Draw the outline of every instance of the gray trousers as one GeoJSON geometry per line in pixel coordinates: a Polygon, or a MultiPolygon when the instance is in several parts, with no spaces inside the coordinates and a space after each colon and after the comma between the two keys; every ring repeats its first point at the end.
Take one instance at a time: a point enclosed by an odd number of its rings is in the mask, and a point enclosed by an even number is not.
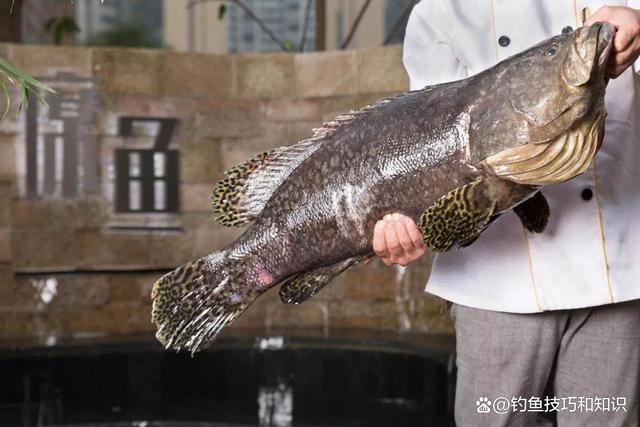
{"type": "Polygon", "coordinates": [[[450,313],[455,323],[457,348],[456,361],[458,371],[456,388],[455,411],[456,424],[461,427],[502,426],[535,426],[539,412],[555,412],[559,426],[639,426],[640,368],[640,300],[628,302],[589,308],[528,314],[516,314],[476,309],[456,304],[451,304],[450,313]],[[551,386],[551,396],[545,397],[545,386],[551,386]]]}

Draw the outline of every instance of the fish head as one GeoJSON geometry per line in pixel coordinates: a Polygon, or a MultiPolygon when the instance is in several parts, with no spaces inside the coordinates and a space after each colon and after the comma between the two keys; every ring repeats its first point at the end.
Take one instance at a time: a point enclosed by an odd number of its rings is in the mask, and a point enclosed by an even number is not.
{"type": "Polygon", "coordinates": [[[485,159],[492,171],[503,178],[524,184],[541,185],[566,181],[585,171],[590,164],[602,142],[605,116],[604,96],[607,83],[606,68],[611,54],[615,29],[607,23],[596,23],[588,27],[582,27],[571,33],[559,35],[541,43],[515,57],[507,72],[518,73],[526,78],[512,76],[509,80],[508,99],[516,121],[511,121],[519,138],[519,146],[496,153],[485,159]]]}
{"type": "Polygon", "coordinates": [[[526,77],[522,79],[511,79],[516,82],[511,89],[509,100],[515,111],[524,118],[529,125],[530,142],[537,143],[546,142],[564,131],[590,111],[595,104],[602,103],[607,80],[605,70],[612,48],[613,35],[615,31],[611,25],[604,23],[596,23],[588,27],[582,27],[571,33],[559,35],[535,46],[522,54],[514,63],[514,71],[526,77]]]}
{"type": "Polygon", "coordinates": [[[612,51],[613,41],[615,30],[610,24],[598,22],[588,27],[584,27],[580,28],[571,34],[571,38],[572,42],[568,44],[568,51],[564,58],[562,70],[562,76],[566,84],[574,88],[582,86],[592,81],[607,82],[606,73],[607,62],[612,51]]]}

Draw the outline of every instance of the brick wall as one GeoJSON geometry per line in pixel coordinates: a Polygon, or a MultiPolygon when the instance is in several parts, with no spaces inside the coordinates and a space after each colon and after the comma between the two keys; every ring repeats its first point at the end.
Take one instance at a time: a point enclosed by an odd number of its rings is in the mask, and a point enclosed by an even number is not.
{"type": "MultiPolygon", "coordinates": [[[[242,232],[216,225],[210,207],[210,191],[224,170],[264,150],[293,143],[310,135],[312,128],[342,112],[365,105],[381,97],[406,90],[409,84],[401,64],[401,51],[398,47],[324,53],[217,56],[165,51],[0,45],[0,56],[35,75],[57,84],[61,92],[72,83],[55,81],[65,73],[74,81],[91,81],[97,102],[79,109],[94,108],[92,123],[77,140],[80,155],[89,156],[85,139],[90,133],[97,141],[96,170],[85,169],[79,176],[96,173],[100,188],[91,193],[80,185],[77,196],[69,198],[56,194],[29,197],[24,185],[29,173],[27,162],[26,114],[11,113],[0,125],[0,338],[143,333],[151,332],[149,291],[153,281],[165,271],[222,247],[242,232]],[[119,123],[123,117],[174,119],[179,123],[169,146],[180,151],[180,212],[164,214],[116,213],[114,207],[114,153],[116,149],[153,146],[154,134],[123,135],[119,123]]],[[[377,261],[344,274],[309,302],[293,307],[280,304],[276,289],[261,298],[238,320],[234,328],[311,328],[326,331],[336,328],[357,328],[420,332],[452,332],[441,302],[422,292],[431,260],[427,259],[405,270],[386,267],[377,261]]]]}

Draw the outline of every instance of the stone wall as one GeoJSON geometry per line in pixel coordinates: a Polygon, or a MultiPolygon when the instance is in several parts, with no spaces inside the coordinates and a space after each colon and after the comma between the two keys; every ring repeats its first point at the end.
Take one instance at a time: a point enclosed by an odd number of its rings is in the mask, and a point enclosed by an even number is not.
{"type": "MultiPolygon", "coordinates": [[[[95,102],[86,104],[69,94],[70,103],[77,102],[80,108],[64,106],[92,118],[78,142],[84,160],[78,194],[70,198],[55,191],[49,194],[29,192],[28,134],[28,114],[12,112],[0,124],[0,338],[79,336],[151,332],[149,290],[155,279],[171,268],[220,248],[242,232],[216,225],[210,207],[210,191],[224,170],[264,150],[305,139],[321,122],[351,109],[361,107],[386,95],[406,90],[408,82],[401,64],[401,51],[398,47],[322,53],[219,56],[144,50],[67,48],[0,45],[0,56],[63,89],[72,84],[89,85],[95,92],[95,102]],[[176,213],[117,213],[114,208],[115,174],[114,153],[117,148],[151,148],[158,134],[143,127],[132,134],[121,131],[123,117],[177,120],[178,126],[171,136],[169,147],[180,152],[180,210],[176,213]],[[95,137],[95,167],[85,165],[92,161],[88,137],[95,137]],[[98,184],[91,190],[87,176],[94,173],[98,184]]],[[[423,293],[430,259],[409,268],[389,268],[376,261],[346,273],[310,301],[294,308],[280,303],[275,289],[257,301],[236,324],[235,328],[312,328],[327,332],[334,328],[357,328],[421,332],[452,332],[441,302],[423,293]]],[[[60,124],[53,120],[46,127],[39,118],[38,138],[60,124]]]]}

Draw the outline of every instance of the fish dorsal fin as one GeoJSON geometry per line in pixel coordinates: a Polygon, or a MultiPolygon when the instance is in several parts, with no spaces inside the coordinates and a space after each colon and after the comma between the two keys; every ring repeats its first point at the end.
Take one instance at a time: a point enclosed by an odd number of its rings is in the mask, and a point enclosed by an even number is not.
{"type": "Polygon", "coordinates": [[[227,226],[243,226],[255,219],[262,211],[276,190],[289,175],[305,160],[309,157],[332,135],[341,127],[353,122],[359,117],[372,112],[391,102],[408,94],[404,93],[393,97],[382,99],[359,110],[338,116],[331,121],[324,123],[322,127],[315,129],[312,137],[291,146],[280,147],[261,154],[241,164],[231,168],[225,172],[225,178],[218,182],[213,192],[212,201],[214,212],[218,214],[216,220],[221,224],[227,226]]]}
{"type": "Polygon", "coordinates": [[[366,106],[358,110],[351,110],[350,112],[337,116],[333,120],[326,122],[319,128],[313,129],[314,133],[314,138],[323,138],[332,135],[335,131],[343,126],[353,122],[358,118],[377,110],[382,107],[388,104],[394,100],[402,98],[412,92],[406,92],[401,94],[386,98],[381,99],[372,104],[366,106]]]}
{"type": "Polygon", "coordinates": [[[373,103],[365,106],[357,110],[351,110],[350,112],[337,116],[333,120],[323,123],[322,127],[313,129],[314,133],[314,138],[322,138],[327,137],[333,134],[342,127],[353,122],[357,119],[379,110],[392,102],[410,97],[414,95],[424,94],[425,92],[429,92],[441,85],[433,85],[417,90],[404,92],[385,98],[380,99],[373,103]]]}
{"type": "Polygon", "coordinates": [[[321,145],[321,138],[314,137],[291,146],[281,147],[263,153],[239,165],[233,167],[224,172],[225,178],[218,182],[213,192],[212,201],[214,212],[218,214],[216,220],[221,224],[227,226],[243,226],[257,217],[278,187],[290,174],[321,145]]]}

